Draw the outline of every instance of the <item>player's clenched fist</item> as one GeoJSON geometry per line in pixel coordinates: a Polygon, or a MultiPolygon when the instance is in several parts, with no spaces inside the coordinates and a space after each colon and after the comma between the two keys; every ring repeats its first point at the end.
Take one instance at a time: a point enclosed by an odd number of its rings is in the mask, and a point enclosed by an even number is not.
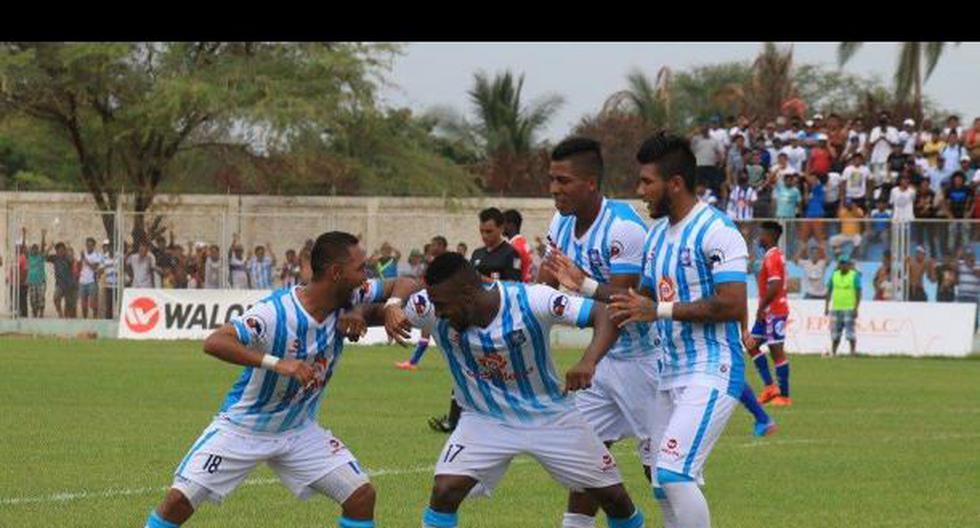
{"type": "Polygon", "coordinates": [[[595,363],[584,358],[566,372],[566,384],[565,388],[566,392],[579,390],[589,388],[591,385],[593,377],[595,373],[595,363]]]}
{"type": "Polygon", "coordinates": [[[384,310],[385,329],[389,337],[401,345],[405,346],[410,335],[411,324],[400,307],[393,305],[387,305],[384,310]]]}
{"type": "Polygon", "coordinates": [[[359,338],[366,334],[367,328],[367,323],[365,319],[361,314],[354,312],[347,312],[338,320],[338,330],[348,339],[353,342],[357,342],[359,338]]]}
{"type": "Polygon", "coordinates": [[[282,359],[276,363],[274,370],[276,373],[286,377],[294,378],[304,387],[313,381],[315,377],[315,372],[312,366],[302,361],[291,359],[282,359]]]}
{"type": "Polygon", "coordinates": [[[609,305],[609,310],[611,318],[621,328],[629,323],[636,322],[651,322],[657,319],[657,307],[655,302],[650,298],[640,294],[630,288],[628,294],[615,294],[611,296],[611,302],[609,305]]]}

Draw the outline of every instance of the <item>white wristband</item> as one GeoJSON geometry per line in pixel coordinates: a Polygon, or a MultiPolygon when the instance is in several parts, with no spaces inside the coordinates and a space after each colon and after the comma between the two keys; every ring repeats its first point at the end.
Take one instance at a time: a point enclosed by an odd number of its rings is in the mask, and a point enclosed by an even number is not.
{"type": "Polygon", "coordinates": [[[672,319],[672,315],[674,304],[673,302],[665,302],[663,303],[658,303],[657,308],[657,317],[660,319],[672,319]]]}
{"type": "Polygon", "coordinates": [[[597,281],[591,278],[586,277],[583,281],[580,287],[580,292],[585,296],[590,298],[594,296],[599,285],[597,281]]]}
{"type": "Polygon", "coordinates": [[[281,359],[270,354],[265,354],[262,359],[261,364],[261,368],[268,370],[273,370],[280,360],[281,359]]]}
{"type": "Polygon", "coordinates": [[[402,305],[403,301],[401,298],[395,297],[391,297],[385,302],[384,307],[386,308],[390,306],[395,306],[400,308],[402,305]]]}

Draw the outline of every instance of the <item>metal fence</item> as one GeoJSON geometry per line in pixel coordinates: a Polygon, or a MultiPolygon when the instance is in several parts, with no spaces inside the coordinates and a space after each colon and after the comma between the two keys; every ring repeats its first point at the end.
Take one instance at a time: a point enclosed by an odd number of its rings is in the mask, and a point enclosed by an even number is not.
{"type": "MultiPolygon", "coordinates": [[[[966,255],[976,255],[980,249],[980,221],[921,220],[905,223],[859,219],[848,221],[816,219],[776,219],[785,229],[780,244],[787,257],[790,297],[819,296],[818,283],[825,282],[835,267],[836,255],[850,254],[863,277],[862,297],[901,300],[968,300],[960,278],[967,268],[966,255]]],[[[84,309],[79,305],[83,294],[90,300],[95,289],[95,313],[99,318],[117,319],[123,288],[127,283],[126,256],[134,253],[133,234],[140,217],[130,212],[100,213],[89,210],[51,211],[12,207],[5,211],[7,231],[0,255],[3,259],[4,291],[0,305],[0,317],[82,317],[84,309]],[[96,249],[112,255],[91,286],[81,287],[81,271],[75,268],[69,281],[52,247],[61,242],[70,262],[77,262],[89,236],[96,241],[96,249]],[[40,256],[41,232],[45,231],[45,254],[40,256]],[[27,229],[25,249],[21,249],[22,228],[27,229]],[[115,285],[111,279],[111,267],[117,269],[115,285]]],[[[448,231],[447,226],[473,226],[469,249],[475,249],[479,225],[472,212],[423,211],[396,209],[361,213],[326,211],[320,214],[198,212],[167,214],[158,225],[152,226],[154,215],[145,215],[145,228],[155,227],[162,237],[152,241],[165,254],[172,241],[176,253],[198,256],[213,245],[218,247],[221,286],[230,288],[229,248],[236,240],[246,260],[258,246],[267,246],[276,259],[276,286],[286,250],[300,251],[306,241],[327,230],[345,230],[361,237],[369,253],[386,241],[400,251],[404,263],[412,249],[420,249],[434,236],[448,231]]],[[[757,272],[763,254],[758,242],[760,219],[737,223],[750,248],[750,271],[757,272]]],[[[530,241],[545,232],[551,213],[525,216],[524,232],[530,241]]],[[[164,286],[167,278],[158,273],[154,277],[154,286],[164,286]]],[[[749,281],[750,296],[758,295],[755,281],[749,281]]]]}

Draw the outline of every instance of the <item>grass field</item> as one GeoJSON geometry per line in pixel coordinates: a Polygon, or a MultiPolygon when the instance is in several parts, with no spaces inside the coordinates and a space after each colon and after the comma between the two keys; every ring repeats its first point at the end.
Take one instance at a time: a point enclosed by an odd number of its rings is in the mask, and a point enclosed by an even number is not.
{"type": "MultiPolygon", "coordinates": [[[[980,361],[846,358],[830,360],[793,356],[794,408],[774,410],[781,429],[777,436],[759,441],[750,436],[750,415],[739,409],[708,462],[706,491],[715,527],[980,526],[980,361]]],[[[138,527],[162,496],[177,463],[211,418],[240,370],[205,356],[197,343],[0,339],[0,527],[138,527]]],[[[349,347],[324,403],[320,421],[346,442],[368,469],[378,472],[373,479],[378,492],[378,526],[416,528],[428,497],[432,465],[446,437],[428,430],[425,417],[446,411],[449,378],[438,350],[431,351],[416,374],[395,370],[391,364],[409,353],[395,347],[349,347]]],[[[187,526],[208,527],[333,526],[339,508],[324,498],[297,502],[264,467],[221,506],[204,505],[187,526]]],[[[460,512],[461,527],[558,527],[566,495],[535,462],[516,461],[491,500],[466,501],[460,512]]],[[[629,444],[614,447],[632,495],[655,527],[659,516],[629,444]]],[[[575,353],[558,352],[560,365],[569,366],[575,353]]],[[[759,387],[753,370],[749,378],[759,387]]]]}

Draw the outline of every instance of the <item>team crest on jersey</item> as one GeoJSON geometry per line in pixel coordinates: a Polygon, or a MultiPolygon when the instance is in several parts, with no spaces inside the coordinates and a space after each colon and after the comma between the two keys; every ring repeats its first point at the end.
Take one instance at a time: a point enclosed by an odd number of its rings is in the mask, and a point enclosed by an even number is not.
{"type": "Polygon", "coordinates": [[[691,252],[691,250],[689,247],[685,247],[680,251],[679,258],[681,265],[687,267],[691,267],[693,263],[691,252]]]}
{"type": "Polygon", "coordinates": [[[569,301],[568,297],[564,295],[557,295],[552,298],[551,303],[551,311],[554,316],[559,317],[563,316],[568,305],[569,301]]]}
{"type": "Polygon", "coordinates": [[[616,462],[613,456],[607,453],[602,456],[602,462],[600,466],[600,470],[604,472],[613,469],[617,466],[616,462]]]}
{"type": "Polygon", "coordinates": [[[423,316],[426,312],[428,305],[427,299],[423,295],[419,295],[415,297],[413,304],[416,312],[418,316],[423,316]]]}
{"type": "Polygon", "coordinates": [[[294,354],[299,350],[301,344],[299,339],[294,339],[289,343],[288,348],[288,352],[294,354]]]}
{"type": "Polygon", "coordinates": [[[249,317],[245,320],[246,327],[252,330],[255,336],[260,337],[262,336],[265,330],[265,326],[259,318],[253,316],[249,317]]]}
{"type": "Polygon", "coordinates": [[[676,292],[673,281],[668,277],[665,276],[660,279],[658,286],[658,302],[673,302],[675,298],[676,292]]]}
{"type": "Polygon", "coordinates": [[[614,240],[610,246],[610,258],[616,258],[621,254],[623,250],[623,246],[621,242],[614,240]]]}
{"type": "Polygon", "coordinates": [[[494,353],[493,353],[482,356],[476,358],[484,374],[494,378],[501,377],[506,371],[508,363],[507,359],[500,354],[494,353]]]}

